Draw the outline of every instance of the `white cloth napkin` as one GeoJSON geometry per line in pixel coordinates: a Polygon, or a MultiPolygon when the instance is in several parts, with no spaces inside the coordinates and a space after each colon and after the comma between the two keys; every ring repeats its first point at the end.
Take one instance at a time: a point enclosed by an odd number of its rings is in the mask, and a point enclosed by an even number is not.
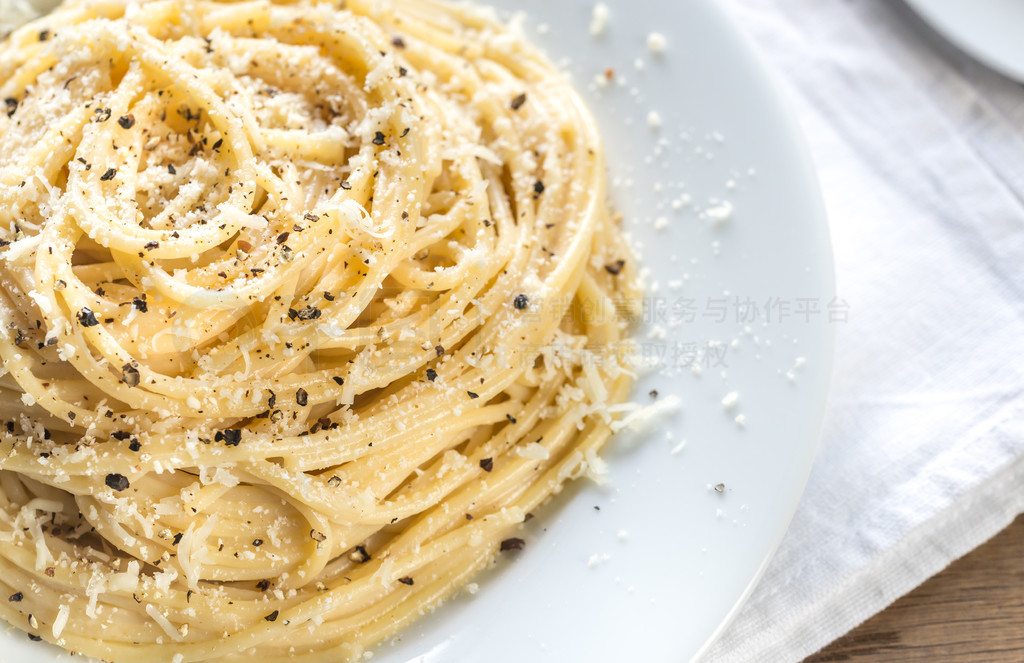
{"type": "Polygon", "coordinates": [[[746,606],[705,658],[705,663],[798,661],[836,639],[1008,525],[1024,506],[1024,87],[985,69],[940,40],[902,3],[889,0],[731,0],[728,8],[789,92],[819,168],[833,233],[839,295],[850,304],[849,322],[839,326],[835,373],[822,443],[804,498],[780,549],[746,606]]]}

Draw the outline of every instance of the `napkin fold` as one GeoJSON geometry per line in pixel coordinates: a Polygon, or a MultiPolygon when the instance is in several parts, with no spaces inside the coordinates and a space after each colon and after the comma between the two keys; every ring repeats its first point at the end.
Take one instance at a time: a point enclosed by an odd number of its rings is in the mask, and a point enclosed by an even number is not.
{"type": "Polygon", "coordinates": [[[1008,525],[1024,508],[1024,97],[1024,87],[984,68],[942,41],[902,3],[885,0],[731,0],[726,4],[790,96],[817,163],[833,234],[839,296],[850,305],[847,323],[837,325],[836,365],[821,446],[804,496],[781,547],[745,607],[702,661],[708,663],[799,661],[836,639],[1008,525]]]}

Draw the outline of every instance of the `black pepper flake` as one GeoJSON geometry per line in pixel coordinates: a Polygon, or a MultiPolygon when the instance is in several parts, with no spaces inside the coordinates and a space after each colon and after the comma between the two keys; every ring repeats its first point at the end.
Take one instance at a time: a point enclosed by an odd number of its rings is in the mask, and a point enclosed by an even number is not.
{"type": "Polygon", "coordinates": [[[159,242],[155,241],[150,241],[144,245],[144,249],[149,250],[153,250],[159,248],[159,242]]]}
{"type": "Polygon", "coordinates": [[[344,385],[344,379],[341,377],[334,376],[336,377],[332,377],[332,379],[338,386],[344,385]]]}
{"type": "Polygon", "coordinates": [[[180,533],[175,534],[172,541],[172,545],[178,545],[183,537],[183,533],[178,532],[180,533]]]}
{"type": "Polygon", "coordinates": [[[212,145],[212,149],[216,151],[217,150],[223,145],[223,140],[224,139],[220,138],[212,145]]]}
{"type": "Polygon", "coordinates": [[[253,540],[252,544],[254,547],[258,547],[262,545],[263,544],[263,540],[258,538],[253,540]]]}
{"type": "Polygon", "coordinates": [[[329,301],[333,301],[335,300],[335,296],[330,293],[331,292],[325,291],[324,291],[323,295],[322,295],[325,300],[329,301]]]}
{"type": "Polygon", "coordinates": [[[118,171],[114,168],[108,168],[100,178],[101,181],[107,181],[112,180],[116,175],[118,171]]]}
{"type": "Polygon", "coordinates": [[[479,461],[480,468],[487,472],[491,472],[493,468],[493,458],[484,458],[479,461]]]}
{"type": "Polygon", "coordinates": [[[440,345],[436,345],[438,346],[435,346],[435,352],[437,357],[440,357],[444,355],[446,351],[444,347],[440,345]]]}
{"type": "Polygon", "coordinates": [[[132,303],[133,307],[139,311],[144,313],[148,311],[148,305],[145,297],[147,296],[143,293],[142,297],[137,297],[133,298],[132,303]]]}
{"type": "Polygon", "coordinates": [[[19,103],[17,99],[11,98],[9,97],[4,100],[6,105],[7,116],[10,117],[16,112],[19,103]]]}
{"type": "Polygon", "coordinates": [[[50,30],[44,29],[38,33],[38,40],[41,42],[45,41],[49,38],[50,34],[50,30]]]}
{"type": "Polygon", "coordinates": [[[29,633],[27,635],[30,640],[35,642],[39,642],[43,640],[42,639],[41,636],[36,635],[29,633]]]}
{"type": "Polygon", "coordinates": [[[274,408],[276,404],[276,394],[272,390],[268,390],[270,394],[268,398],[268,408],[274,408]]]}
{"type": "Polygon", "coordinates": [[[264,579],[258,582],[256,586],[261,591],[266,591],[270,586],[270,580],[264,579]]]}
{"type": "Polygon", "coordinates": [[[167,168],[169,173],[169,174],[174,175],[176,174],[176,170],[173,164],[168,164],[167,168]]]}
{"type": "Polygon", "coordinates": [[[476,393],[471,391],[467,391],[467,393],[470,398],[471,399],[475,399],[479,398],[479,394],[476,393]]]}
{"type": "Polygon", "coordinates": [[[354,554],[349,557],[357,563],[365,563],[372,558],[366,550],[365,547],[361,545],[355,546],[354,554]]]}
{"type": "Polygon", "coordinates": [[[625,265],[625,260],[620,259],[612,263],[605,265],[604,269],[610,274],[614,275],[618,275],[621,271],[625,265]]]}
{"type": "Polygon", "coordinates": [[[406,45],[402,37],[398,36],[394,36],[391,41],[393,46],[397,48],[404,49],[406,45]]]}
{"type": "Polygon", "coordinates": [[[19,591],[13,594],[8,598],[9,602],[18,602],[22,601],[23,597],[23,593],[19,591]]]}
{"type": "Polygon", "coordinates": [[[322,313],[319,308],[312,306],[308,306],[296,312],[297,318],[305,321],[318,319],[321,317],[322,313]]]}
{"type": "Polygon", "coordinates": [[[410,132],[411,131],[411,127],[406,127],[400,136],[401,138],[405,138],[410,132]]]}
{"type": "Polygon", "coordinates": [[[400,578],[399,577],[398,581],[403,584],[410,586],[414,585],[414,579],[411,577],[408,576],[400,578]]]}
{"type": "Polygon", "coordinates": [[[136,387],[140,382],[140,374],[138,370],[128,362],[122,368],[122,376],[121,381],[129,387],[136,387]]]}
{"type": "Polygon", "coordinates": [[[538,179],[534,184],[533,188],[535,193],[539,195],[545,192],[545,186],[543,182],[538,179]]]}
{"type": "Polygon", "coordinates": [[[95,118],[95,122],[104,122],[108,120],[111,116],[111,108],[98,108],[94,110],[95,118]]]}
{"type": "Polygon", "coordinates": [[[660,393],[656,390],[651,390],[649,393],[649,397],[653,399],[654,399],[658,398],[659,394],[660,393]]]}
{"type": "Polygon", "coordinates": [[[514,301],[514,305],[515,309],[519,310],[523,310],[527,308],[529,304],[528,297],[524,294],[520,294],[515,297],[514,301]]]}
{"type": "Polygon", "coordinates": [[[141,448],[141,445],[137,439],[133,439],[129,445],[129,449],[134,452],[138,452],[141,448]]]}
{"type": "Polygon", "coordinates": [[[307,392],[302,388],[296,389],[295,397],[296,403],[300,406],[306,406],[308,402],[308,396],[307,392]]]}
{"type": "Polygon", "coordinates": [[[527,98],[525,92],[512,99],[510,106],[513,111],[518,111],[525,103],[527,98]]]}
{"type": "Polygon", "coordinates": [[[515,551],[522,550],[525,545],[525,541],[520,538],[513,537],[502,541],[500,545],[500,551],[504,552],[509,551],[515,551]]]}
{"type": "Polygon", "coordinates": [[[344,180],[340,182],[340,187],[344,190],[351,190],[352,186],[350,182],[346,180],[344,180]]]}
{"type": "Polygon", "coordinates": [[[426,369],[426,376],[428,380],[433,381],[437,378],[437,371],[431,368],[426,369]]]}
{"type": "Polygon", "coordinates": [[[237,446],[240,444],[242,433],[241,429],[226,429],[219,432],[226,446],[237,446]]]}
{"type": "Polygon", "coordinates": [[[516,424],[517,423],[517,419],[513,416],[510,414],[506,414],[506,417],[508,421],[512,424],[516,424]]]}
{"type": "Polygon", "coordinates": [[[116,473],[111,473],[106,475],[105,484],[112,489],[116,491],[122,491],[127,490],[130,486],[129,480],[123,475],[116,473]]]}
{"type": "Polygon", "coordinates": [[[726,488],[724,483],[718,483],[718,484],[714,486],[714,490],[719,493],[724,493],[725,489],[726,488]]]}
{"type": "Polygon", "coordinates": [[[386,140],[385,136],[381,131],[375,132],[375,136],[372,141],[374,145],[380,146],[384,146],[386,140]]]}
{"type": "Polygon", "coordinates": [[[118,118],[118,123],[121,128],[125,129],[129,129],[134,126],[135,122],[135,117],[131,114],[127,114],[118,118]]]}
{"type": "Polygon", "coordinates": [[[315,541],[319,543],[326,540],[326,535],[312,528],[310,532],[310,537],[315,541]]]}
{"type": "Polygon", "coordinates": [[[87,307],[83,307],[77,315],[80,324],[84,327],[88,327],[97,326],[99,323],[93,311],[87,307]]]}
{"type": "Polygon", "coordinates": [[[279,615],[279,610],[274,610],[273,612],[265,616],[264,619],[269,622],[273,622],[276,621],[279,615]]]}

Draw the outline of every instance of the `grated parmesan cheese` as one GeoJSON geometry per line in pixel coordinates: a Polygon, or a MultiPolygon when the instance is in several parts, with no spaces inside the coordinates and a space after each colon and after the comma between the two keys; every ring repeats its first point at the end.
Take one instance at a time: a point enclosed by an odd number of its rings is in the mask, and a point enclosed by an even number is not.
{"type": "Polygon", "coordinates": [[[716,225],[721,225],[728,221],[732,216],[733,212],[733,205],[728,201],[722,201],[716,205],[705,210],[705,215],[716,225]]]}
{"type": "Polygon", "coordinates": [[[653,54],[658,55],[663,54],[666,48],[667,44],[666,38],[662,33],[652,32],[647,36],[647,44],[648,48],[653,54]]]}
{"type": "Polygon", "coordinates": [[[550,453],[548,449],[542,445],[536,442],[531,442],[518,448],[518,452],[521,457],[539,460],[545,460],[550,457],[550,453]]]}
{"type": "Polygon", "coordinates": [[[600,486],[607,482],[608,466],[607,462],[599,456],[596,451],[592,449],[588,449],[585,453],[586,467],[586,476],[600,486]]]}
{"type": "Polygon", "coordinates": [[[209,534],[218,522],[217,514],[213,514],[198,529],[194,529],[194,523],[190,523],[178,544],[178,561],[190,589],[198,591],[198,582],[200,575],[201,564],[205,561],[207,554],[206,540],[209,534]]]}
{"type": "Polygon", "coordinates": [[[666,413],[676,411],[679,407],[681,403],[680,399],[674,395],[670,395],[657,402],[631,412],[625,417],[620,420],[612,422],[611,427],[614,432],[627,428],[635,430],[641,429],[657,416],[666,413]]]}
{"type": "Polygon", "coordinates": [[[164,632],[174,640],[179,642],[184,639],[182,634],[153,604],[147,604],[145,609],[147,614],[159,625],[164,632]]]}
{"type": "Polygon", "coordinates": [[[599,3],[594,6],[589,29],[591,35],[596,37],[605,34],[610,14],[608,6],[603,3],[599,3]]]}
{"type": "Polygon", "coordinates": [[[61,634],[67,623],[70,612],[69,606],[66,603],[59,606],[57,614],[52,625],[52,632],[54,640],[59,640],[61,634]]]}

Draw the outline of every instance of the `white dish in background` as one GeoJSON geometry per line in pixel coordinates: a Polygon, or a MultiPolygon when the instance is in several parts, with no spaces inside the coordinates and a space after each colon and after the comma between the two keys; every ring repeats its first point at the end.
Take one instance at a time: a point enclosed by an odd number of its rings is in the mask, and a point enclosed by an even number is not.
{"type": "MultiPolygon", "coordinates": [[[[603,35],[591,36],[591,0],[495,0],[498,7],[527,11],[527,27],[555,59],[569,58],[569,68],[602,123],[613,178],[612,195],[659,289],[649,294],[651,315],[638,337],[650,355],[661,353],[671,366],[641,379],[633,397],[641,403],[675,394],[683,401],[680,411],[656,419],[645,432],[618,435],[605,455],[610,464],[609,483],[603,487],[581,482],[567,490],[525,527],[526,548],[513,559],[506,556],[482,579],[479,593],[455,599],[375,651],[375,663],[472,661],[562,663],[566,661],[676,663],[693,659],[728,622],[761,574],[784,533],[801,494],[816,448],[830,374],[832,342],[829,317],[842,317],[842,302],[834,302],[831,247],[815,175],[798,129],[748,47],[713,0],[662,3],[658,11],[628,0],[604,0],[611,12],[603,35]],[[722,342],[726,368],[706,366],[699,377],[683,365],[695,349],[714,363],[708,342],[722,342]],[[760,319],[745,323],[737,320],[736,297],[756,303],[760,319]],[[704,212],[724,201],[731,203],[732,214],[716,223],[704,212]],[[601,88],[593,81],[610,67],[624,80],[601,88]],[[665,35],[665,52],[656,55],[647,43],[652,32],[665,35]],[[721,401],[734,391],[739,397],[730,410],[721,401]],[[686,195],[690,202],[677,211],[671,203],[686,195]]],[[[6,659],[42,663],[78,660],[11,630],[0,635],[6,659]]]]}
{"type": "Polygon", "coordinates": [[[1019,0],[974,0],[967,2],[960,0],[906,0],[916,13],[945,38],[962,50],[987,66],[1019,82],[1024,83],[1024,4],[1019,0]]]}

